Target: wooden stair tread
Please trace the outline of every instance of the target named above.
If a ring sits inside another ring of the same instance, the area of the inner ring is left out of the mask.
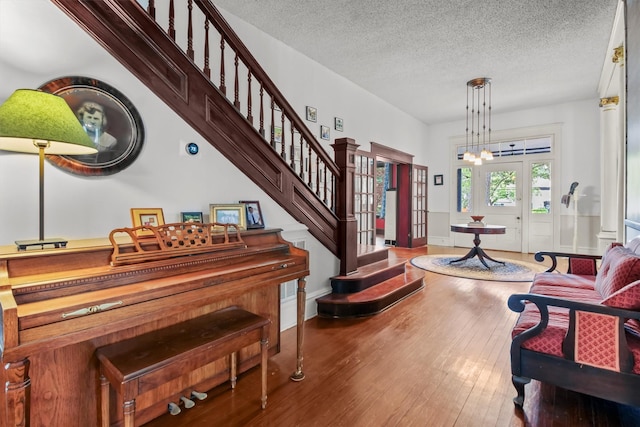
[[[334,318],[348,318],[369,316],[380,313],[423,288],[424,271],[407,264],[404,268],[404,272],[377,283],[361,291],[352,293],[332,293],[317,299],[318,316]]]
[[[399,275],[370,287],[360,292],[349,294],[338,294],[334,293],[318,298],[318,301],[323,300],[330,301],[334,303],[341,304],[360,303],[378,300],[387,296],[395,292],[400,288],[406,285],[423,279],[424,275],[424,271],[418,271],[407,269],[404,275]]]

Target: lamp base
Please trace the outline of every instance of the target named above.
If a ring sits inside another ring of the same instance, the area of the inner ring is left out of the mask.
[[[68,241],[60,238],[47,238],[49,239],[37,240],[23,240],[15,241],[18,250],[27,250],[28,247],[36,246],[40,246],[40,249],[45,249],[45,246],[52,246],[55,248],[65,248]]]

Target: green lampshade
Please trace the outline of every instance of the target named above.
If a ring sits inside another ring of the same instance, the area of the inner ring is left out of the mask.
[[[48,154],[79,155],[97,153],[95,145],[82,127],[78,119],[63,98],[41,91],[25,89],[18,89],[0,107],[0,150],[39,154],[39,148],[37,142],[49,142],[44,151]]]

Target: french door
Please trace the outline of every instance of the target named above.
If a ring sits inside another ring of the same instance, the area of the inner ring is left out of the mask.
[[[427,186],[428,168],[425,166],[413,165],[412,178],[412,196],[411,215],[412,219],[411,232],[411,240],[410,247],[414,248],[426,245],[427,241]]]
[[[485,224],[502,225],[506,227],[506,231],[504,235],[483,236],[482,243],[483,248],[510,251],[522,251],[523,188],[522,162],[487,162],[476,169],[476,182],[474,194],[477,215],[483,215]]]
[[[456,201],[457,207],[451,217],[452,223],[457,224],[465,224],[471,220],[471,215],[477,215],[484,216],[483,222],[492,225],[502,225],[506,227],[505,234],[495,235],[483,235],[481,239],[481,248],[521,252],[522,248],[522,213],[523,209],[522,194],[522,162],[495,162],[491,161],[481,165],[472,165],[466,164],[457,168],[457,194]],[[469,247],[473,246],[473,235],[453,232],[452,236],[454,246]]]

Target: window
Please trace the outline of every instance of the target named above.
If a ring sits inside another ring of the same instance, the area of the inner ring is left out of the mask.
[[[551,211],[551,191],[550,162],[543,162],[541,163],[533,163],[531,166],[531,214],[549,214]]]
[[[471,193],[472,185],[472,167],[462,167],[457,169],[457,212],[472,212],[472,191]]]
[[[510,170],[487,171],[485,185],[486,185],[485,198],[487,206],[516,206],[516,171]]]
[[[552,136],[535,137],[528,139],[523,139],[494,142],[487,144],[486,148],[493,153],[494,158],[538,154],[551,152]],[[464,153],[468,147],[472,152],[473,150],[465,144],[460,144],[457,148],[456,152],[458,160],[462,160]],[[484,147],[478,147],[477,152],[478,150]]]

